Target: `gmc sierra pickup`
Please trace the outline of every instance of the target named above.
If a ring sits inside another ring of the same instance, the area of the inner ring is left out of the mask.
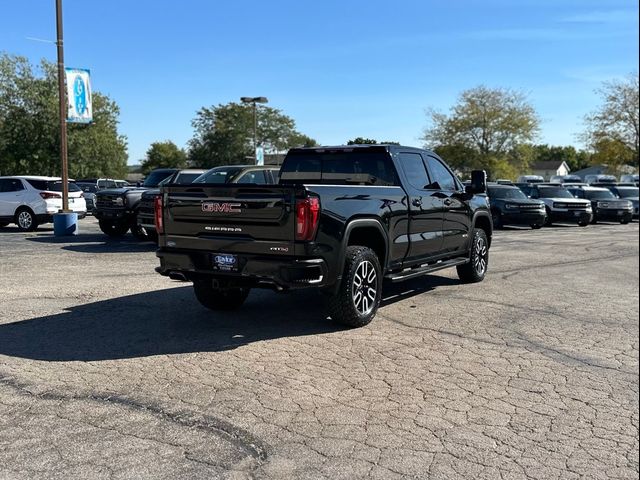
[[[238,308],[244,301],[252,287],[280,290],[307,287],[318,288],[327,294],[328,310],[333,320],[355,327],[368,324],[374,317],[382,296],[383,280],[397,282],[455,266],[462,282],[482,281],[487,271],[492,225],[486,192],[486,174],[482,171],[473,171],[471,184],[465,188],[440,157],[430,151],[393,145],[291,149],[283,162],[278,185],[201,184],[163,186],[155,204],[155,222],[159,237],[159,274],[193,282],[196,299],[212,310]]]

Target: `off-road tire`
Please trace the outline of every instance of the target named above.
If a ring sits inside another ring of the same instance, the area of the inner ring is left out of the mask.
[[[457,272],[460,279],[463,283],[475,283],[483,280],[488,269],[489,261],[489,246],[487,237],[485,231],[481,229],[475,229],[473,233],[470,254],[470,262],[457,266]]]
[[[211,310],[217,311],[224,310],[234,310],[240,308],[250,293],[250,288],[242,287],[232,287],[228,288],[222,287],[215,287],[212,279],[200,279],[194,281],[193,285],[196,298],[203,306]]]
[[[34,213],[30,209],[25,207],[21,207],[16,211],[15,216],[15,222],[19,230],[23,232],[31,232],[36,230],[38,226],[38,222]]]
[[[361,327],[370,323],[374,318],[380,303],[382,295],[382,271],[379,260],[374,251],[367,247],[361,246],[349,246],[346,250],[345,266],[341,282],[336,293],[327,299],[327,306],[330,317],[335,321],[350,327]]]
[[[115,222],[107,220],[101,219],[99,223],[100,230],[107,235],[111,237],[121,237],[125,235],[129,229],[129,225],[124,222]]]

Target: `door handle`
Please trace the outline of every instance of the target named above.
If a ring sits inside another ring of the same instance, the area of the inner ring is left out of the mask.
[[[412,205],[416,207],[418,207],[422,206],[422,200],[419,198],[414,198],[412,201]]]
[[[450,198],[446,198],[443,202],[445,206],[450,206],[452,204],[452,200]]]

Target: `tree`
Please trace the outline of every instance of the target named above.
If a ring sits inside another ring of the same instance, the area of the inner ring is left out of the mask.
[[[617,80],[606,82],[596,91],[601,97],[603,102],[598,109],[585,117],[586,128],[581,136],[586,145],[594,151],[593,162],[608,164],[612,171],[618,171],[622,165],[627,164],[637,168],[639,164],[639,150],[640,126],[639,113],[640,103],[639,98],[640,94],[639,77],[637,72],[629,75],[625,80]]]
[[[387,141],[378,142],[374,139],[360,137],[356,137],[356,138],[347,142],[347,145],[374,144],[372,145],[381,144],[396,145],[400,145],[399,142]]]
[[[194,166],[206,168],[218,165],[241,164],[246,163],[248,157],[253,157],[253,133],[254,125],[253,106],[231,102],[227,104],[203,108],[197,112],[196,117],[192,122],[195,132],[189,143],[189,159]],[[287,116],[277,109],[261,106],[258,111],[257,140],[267,154],[280,153],[297,146],[316,146],[315,140],[296,131],[294,120]]]
[[[498,173],[514,171],[523,167],[522,162],[528,163],[531,159],[517,150],[522,146],[529,143],[538,135],[539,121],[536,111],[523,93],[509,89],[480,86],[462,92],[449,114],[438,112],[432,109],[427,110],[429,121],[422,138],[426,147],[441,153],[448,162],[461,173],[466,173],[475,168],[487,169],[491,177],[496,178]]]
[[[31,174],[59,176],[61,171],[57,78],[56,64],[42,60],[37,71],[25,57],[0,54],[0,174]],[[69,176],[74,177],[96,176],[123,177],[127,172],[127,149],[126,138],[117,132],[119,110],[117,104],[107,96],[93,90],[93,106],[94,122],[89,125],[68,124],[68,142]]]
[[[591,155],[587,152],[583,150],[577,150],[572,146],[550,146],[546,144],[541,144],[533,146],[533,161],[536,162],[551,161],[562,162],[562,161],[566,162],[571,172],[588,167],[591,163],[590,162]]]
[[[146,175],[152,170],[158,168],[185,168],[187,165],[187,155],[182,149],[178,148],[176,144],[169,140],[162,142],[153,142],[146,153],[146,157],[141,166],[142,173]]]

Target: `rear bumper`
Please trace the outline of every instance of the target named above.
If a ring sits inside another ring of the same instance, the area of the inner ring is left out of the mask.
[[[143,227],[148,231],[156,231],[155,224],[155,219],[153,215],[149,215],[138,211],[137,220],[137,225]]]
[[[206,276],[253,287],[284,289],[289,289],[326,286],[328,275],[328,269],[324,259],[310,258],[280,257],[276,258],[245,254],[238,254],[238,271],[232,272],[214,271],[213,262],[214,253],[210,252],[193,250],[182,250],[178,251],[162,248],[155,252],[160,261],[160,266],[156,268],[157,272],[165,276],[184,276],[188,281],[200,277]]]

